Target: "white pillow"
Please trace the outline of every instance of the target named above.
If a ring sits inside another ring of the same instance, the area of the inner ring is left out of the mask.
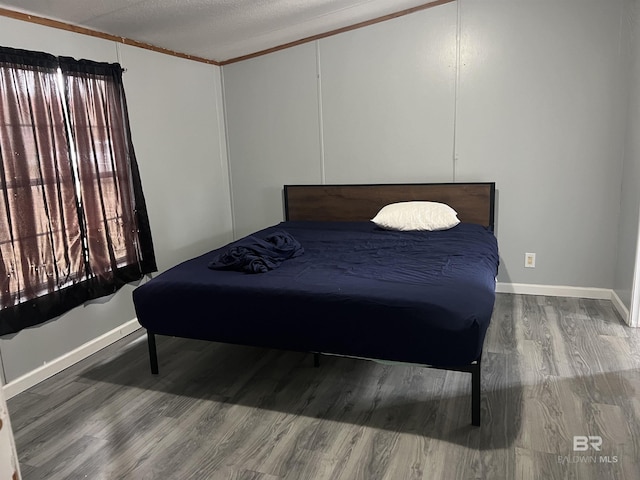
[[[411,201],[390,204],[383,207],[371,221],[381,227],[386,229],[403,231],[420,230],[428,230],[428,231],[449,229],[455,226],[460,222],[457,216],[457,212],[449,206],[443,203],[423,201]]]

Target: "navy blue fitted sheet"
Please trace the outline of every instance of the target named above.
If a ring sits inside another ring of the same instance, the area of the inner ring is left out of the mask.
[[[494,235],[483,226],[462,223],[450,230],[431,232],[395,232],[380,229],[371,222],[297,222],[282,222],[253,235],[260,236],[275,231],[286,231],[302,245],[305,254],[285,261],[276,269],[257,274],[209,269],[208,264],[227,246],[187,261],[163,273],[135,290],[133,296],[139,322],[152,333],[292,350],[321,352],[441,366],[464,365],[478,359],[493,310],[498,259],[497,243]]]

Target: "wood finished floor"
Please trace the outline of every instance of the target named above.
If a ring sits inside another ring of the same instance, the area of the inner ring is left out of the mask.
[[[231,480],[373,479],[640,479],[640,331],[624,326],[608,301],[499,294],[486,342],[482,370],[482,427],[470,426],[470,374],[323,356],[320,368],[314,368],[312,355],[163,337],[158,338],[160,376],[150,375],[145,337],[136,333],[8,401],[24,480],[91,479]],[[602,436],[601,451],[573,452],[573,436]]]

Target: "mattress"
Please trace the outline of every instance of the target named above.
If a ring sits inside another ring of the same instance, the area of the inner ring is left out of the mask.
[[[497,242],[492,232],[479,225],[462,223],[450,230],[431,232],[399,232],[383,230],[371,222],[312,222],[288,221],[253,234],[258,237],[279,231],[287,232],[303,246],[304,254],[285,261],[277,269],[257,274],[213,270],[207,267],[227,246],[187,261],[163,273],[135,290],[133,296],[139,322],[151,333],[273,348],[326,353],[439,366],[466,365],[478,359],[492,314],[495,297],[495,279],[499,262]]]

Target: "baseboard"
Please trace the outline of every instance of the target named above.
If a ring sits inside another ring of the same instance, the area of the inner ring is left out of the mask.
[[[610,300],[616,310],[628,325],[630,321],[630,314],[628,309],[613,289],[561,286],[530,284],[519,284],[498,282],[496,286],[496,292],[503,293],[534,295],[581,298]]]
[[[530,284],[508,283],[498,282],[496,286],[496,292],[503,293],[549,296],[583,298],[612,300],[612,289],[567,286],[549,285]]]
[[[611,300],[616,310],[627,324],[630,325],[630,314],[629,310],[614,290],[612,290],[611,295]]]
[[[89,341],[73,350],[6,384],[3,389],[6,398],[8,399],[43,381],[93,354],[141,328],[137,319],[133,319],[98,337]]]

